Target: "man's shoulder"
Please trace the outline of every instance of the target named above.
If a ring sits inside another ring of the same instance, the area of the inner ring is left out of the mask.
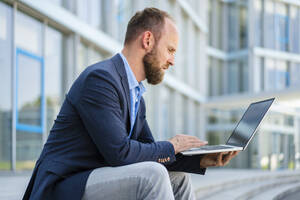
[[[93,64],[87,67],[83,72],[84,73],[88,74],[93,72],[114,74],[116,71],[113,63],[111,59],[108,59],[101,61]]]
[[[119,88],[120,82],[120,77],[117,72],[113,62],[112,63],[112,59],[108,59],[96,63],[89,66],[84,70],[74,82],[71,87],[68,93],[68,96],[71,97],[76,100],[80,97],[82,93],[85,88],[97,87],[100,85],[107,87]]]
[[[82,72],[78,78],[78,79],[82,79],[85,80],[90,77],[101,77],[101,79],[108,80],[113,80],[118,81],[116,80],[120,79],[119,74],[117,70],[117,66],[115,66],[115,64],[112,59],[114,58],[110,58],[96,63],[89,66]]]

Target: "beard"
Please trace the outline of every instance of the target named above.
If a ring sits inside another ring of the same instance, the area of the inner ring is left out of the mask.
[[[153,50],[145,55],[143,59],[144,69],[146,78],[148,83],[151,84],[155,85],[160,83],[163,79],[165,73],[161,66],[159,65],[159,61],[157,57],[156,48],[153,49]]]

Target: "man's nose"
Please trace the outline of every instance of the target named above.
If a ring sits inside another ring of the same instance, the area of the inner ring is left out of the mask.
[[[168,64],[172,66],[174,65],[174,56],[173,56],[169,59],[168,60]]]

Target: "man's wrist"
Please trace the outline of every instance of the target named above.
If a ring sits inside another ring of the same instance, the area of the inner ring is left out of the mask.
[[[167,142],[170,142],[172,145],[174,151],[174,155],[176,155],[178,153],[176,149],[177,149],[174,143],[170,140]]]

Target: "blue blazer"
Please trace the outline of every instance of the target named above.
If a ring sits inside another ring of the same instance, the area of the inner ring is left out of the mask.
[[[67,200],[65,199],[79,200],[82,198],[88,176],[94,169],[106,166],[120,166],[145,161],[153,161],[162,163],[168,170],[189,172],[193,173],[204,174],[206,170],[199,167],[201,156],[184,156],[181,154],[174,155],[174,149],[171,143],[167,141],[161,141],[155,142],[152,135],[145,118],[145,104],[143,98],[141,101],[131,139],[128,138],[130,127],[130,119],[129,115],[130,103],[129,88],[125,68],[121,58],[118,54],[110,59],[95,64],[84,70],[73,84],[66,97],[60,111],[50,132],[48,139],[38,160],[25,193],[22,199],[58,199]]]

